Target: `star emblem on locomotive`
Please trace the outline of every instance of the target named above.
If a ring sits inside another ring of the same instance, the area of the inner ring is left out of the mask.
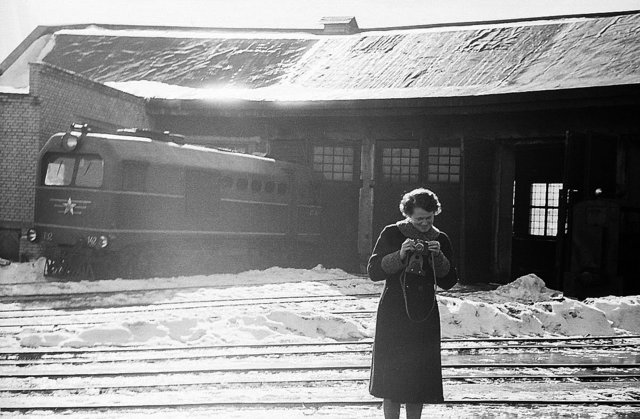
[[[77,204],[72,202],[71,198],[69,197],[67,201],[64,204],[63,202],[64,210],[64,214],[71,213],[69,214],[74,215],[74,208],[75,208]]]

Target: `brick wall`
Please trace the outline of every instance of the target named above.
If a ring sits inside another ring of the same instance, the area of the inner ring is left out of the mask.
[[[30,68],[30,93],[39,100],[41,112],[41,145],[56,132],[66,131],[72,122],[86,122],[102,128],[111,127],[129,127],[150,128],[150,123],[147,114],[144,99],[120,91],[90,80],[63,69],[44,63],[31,63]]]
[[[35,162],[39,151],[40,109],[34,98],[26,94],[16,94],[0,93],[0,226],[2,241],[0,245],[0,256],[15,258],[14,252],[22,255],[22,248],[15,249],[16,242],[21,234],[32,224],[34,212],[35,170]]]

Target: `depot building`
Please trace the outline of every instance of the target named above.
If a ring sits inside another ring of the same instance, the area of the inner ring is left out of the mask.
[[[466,282],[505,282],[530,272],[542,277],[547,286],[572,292],[589,288],[588,295],[638,293],[640,236],[640,50],[637,40],[640,12],[418,27],[362,29],[354,17],[323,18],[321,30],[286,30],[187,28],[108,25],[38,26],[0,66],[0,146],[3,154],[0,160],[0,257],[16,260],[38,256],[38,249],[23,238],[33,219],[36,162],[39,150],[51,134],[65,130],[73,122],[88,123],[94,130],[136,127],[184,134],[190,143],[225,147],[305,164],[323,175],[324,241],[318,263],[351,271],[362,271],[381,228],[402,218],[397,205],[403,193],[418,186],[436,191],[444,207],[435,224],[452,238],[460,278]]]

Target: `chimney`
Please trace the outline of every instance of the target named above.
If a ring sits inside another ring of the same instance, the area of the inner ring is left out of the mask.
[[[320,21],[321,24],[324,24],[323,34],[332,35],[340,35],[351,34],[356,33],[360,31],[355,16],[331,16],[329,17],[323,17]]]

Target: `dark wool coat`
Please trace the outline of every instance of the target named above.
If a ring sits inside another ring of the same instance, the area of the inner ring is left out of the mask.
[[[437,403],[443,401],[440,349],[440,319],[437,303],[433,306],[434,299],[433,270],[427,257],[422,266],[428,277],[419,279],[427,282],[406,281],[409,313],[414,320],[425,318],[429,309],[433,308],[425,322],[416,322],[409,319],[400,281],[401,274],[405,268],[399,256],[399,249],[406,238],[421,238],[425,240],[439,240],[442,252],[434,257],[434,263],[438,286],[445,289],[451,288],[458,281],[452,262],[452,248],[448,236],[434,227],[428,233],[421,233],[407,221],[402,221],[384,228],[380,235],[368,264],[368,275],[374,281],[386,281],[378,307],[369,390],[373,396],[403,403]]]

